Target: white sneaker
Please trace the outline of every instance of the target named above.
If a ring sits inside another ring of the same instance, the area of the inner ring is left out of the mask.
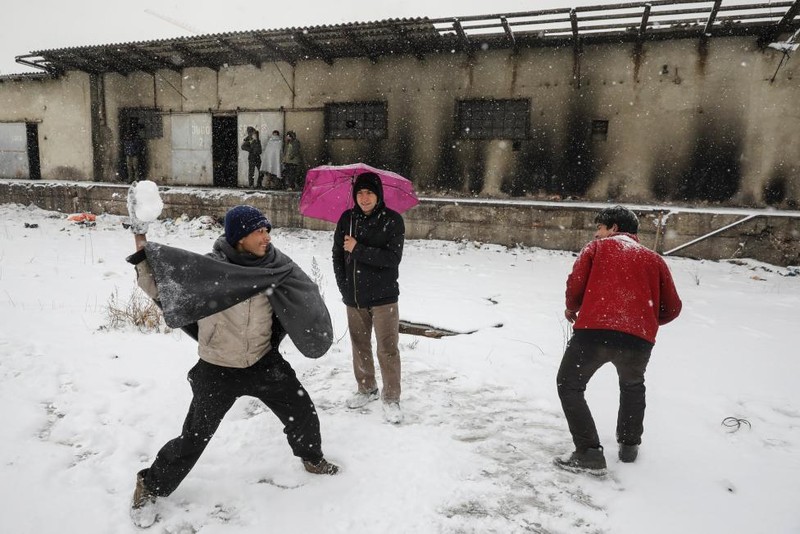
[[[384,418],[388,423],[393,424],[398,424],[402,423],[403,419],[403,414],[399,405],[399,401],[388,401],[383,403],[383,410]]]
[[[371,402],[375,401],[379,399],[379,392],[377,388],[372,391],[366,393],[358,392],[354,394],[351,398],[346,401],[346,406],[351,409],[356,409],[361,408]]]

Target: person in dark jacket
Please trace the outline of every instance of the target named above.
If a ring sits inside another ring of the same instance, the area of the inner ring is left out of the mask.
[[[285,328],[281,321],[306,320],[315,315],[312,304],[324,308],[322,298],[304,299],[301,291],[318,291],[313,283],[289,286],[298,279],[307,278],[292,261],[271,244],[269,220],[256,208],[242,205],[230,209],[225,216],[225,235],[216,240],[212,253],[202,259],[228,273],[227,293],[238,291],[235,277],[251,276],[268,279],[262,288],[246,298],[235,297],[229,306],[222,298],[214,299],[213,312],[199,312],[200,318],[186,331],[198,341],[199,360],[188,374],[193,396],[180,436],[166,443],[158,453],[150,467],[138,472],[130,515],[137,526],[147,528],[157,520],[156,498],[169,496],[187,476],[211,440],[226,413],[240,396],[250,396],[260,399],[280,420],[293,453],[309,473],[335,475],[340,468],[324,459],[321,445],[320,422],[314,405],[292,368],[279,352],[279,346],[287,331],[313,332],[314,325]],[[177,300],[180,306],[193,307],[193,300],[204,306],[209,299],[196,296],[189,287],[175,289],[184,270],[190,270],[189,278],[203,276],[202,264],[173,259],[173,249],[146,241],[146,226],[133,225],[137,252],[127,259],[136,266],[138,285],[152,298],[161,304],[166,318],[171,309],[168,300]],[[287,301],[305,309],[285,311],[277,298],[284,287],[289,294]],[[329,320],[327,309],[320,309],[316,316]],[[224,284],[207,283],[211,289]],[[309,357],[317,357],[321,349]]]
[[[261,163],[261,159],[262,147],[258,130],[251,126],[247,127],[247,134],[240,148],[248,153],[248,183],[249,187],[253,187],[254,183],[254,179],[259,178]]]
[[[283,165],[282,172],[286,185],[289,190],[294,190],[303,186],[303,180],[302,180],[304,160],[302,152],[301,144],[294,131],[286,131],[286,141],[283,154]]]
[[[399,403],[401,388],[401,364],[398,344],[399,340],[398,279],[405,232],[403,217],[384,205],[383,189],[380,177],[373,173],[363,173],[356,178],[352,190],[355,207],[345,211],[339,220],[334,235],[332,255],[336,281],[346,307],[352,348],[354,372],[358,390],[346,405],[352,409],[358,409],[379,398],[371,344],[373,328],[377,342],[377,356],[382,376],[384,417],[389,423],[400,424],[403,418]]]
[[[143,150],[143,141],[139,132],[131,130],[127,133],[123,142],[123,151],[125,156],[126,164],[127,178],[128,184],[139,180],[141,157]]]
[[[645,403],[644,375],[656,338],[658,327],[675,319],[680,313],[682,305],[667,265],[659,255],[640,244],[637,236],[639,220],[633,212],[621,206],[603,209],[595,218],[596,228],[595,239],[585,246],[576,260],[567,281],[565,318],[573,325],[574,332],[565,351],[557,376],[558,392],[576,450],[568,457],[555,459],[556,465],[568,470],[604,474],[606,462],[593,418],[584,397],[587,383],[600,367],[609,362],[615,366],[619,377],[620,399],[616,433],[619,460],[628,463],[636,460],[643,430]]]

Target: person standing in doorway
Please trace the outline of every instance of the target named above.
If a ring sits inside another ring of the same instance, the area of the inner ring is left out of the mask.
[[[279,130],[274,130],[265,143],[260,176],[258,186],[261,187],[261,182],[264,177],[267,181],[267,185],[278,184],[281,182],[282,174],[281,169],[283,153],[283,141]]]
[[[260,171],[262,147],[258,130],[248,125],[247,130],[247,134],[240,148],[248,153],[248,186],[253,187],[254,183],[254,179],[258,177]]]
[[[123,142],[123,148],[126,164],[127,179],[128,183],[132,183],[140,179],[140,165],[143,148],[143,141],[139,132],[131,128],[127,133]]]
[[[352,349],[353,365],[358,390],[347,402],[348,408],[358,409],[379,398],[372,349],[372,332],[374,328],[377,344],[377,356],[383,383],[383,408],[385,421],[395,424],[402,423],[403,417],[399,402],[401,391],[401,366],[399,346],[398,278],[404,243],[404,222],[401,215],[385,206],[382,183],[379,176],[373,173],[363,173],[356,177],[352,191],[355,206],[343,213],[335,229],[332,253],[335,277],[346,308]]]
[[[286,132],[286,143],[283,158],[283,175],[286,185],[289,190],[294,190],[302,186],[301,182],[303,165],[303,157],[300,142],[293,131]]]
[[[606,462],[595,424],[584,396],[587,383],[601,366],[610,362],[615,366],[619,379],[620,397],[616,431],[619,460],[628,464],[636,460],[643,430],[645,406],[645,373],[659,326],[670,322],[680,315],[682,305],[668,267],[659,255],[640,244],[637,235],[639,222],[635,214],[625,207],[617,206],[603,209],[595,218],[596,228],[595,239],[585,246],[576,260],[567,281],[565,318],[573,325],[574,332],[565,351],[557,376],[557,389],[576,450],[568,457],[555,459],[556,465],[567,470],[603,474],[606,468]]]

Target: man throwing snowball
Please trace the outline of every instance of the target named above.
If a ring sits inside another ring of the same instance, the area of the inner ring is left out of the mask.
[[[163,446],[150,466],[137,474],[131,513],[135,525],[149,528],[157,519],[157,498],[170,495],[188,474],[200,457],[227,412],[240,396],[252,396],[262,401],[280,420],[293,453],[309,473],[335,475],[339,468],[323,458],[319,419],[313,403],[289,364],[277,349],[287,332],[299,350],[308,357],[317,358],[330,348],[332,333],[329,314],[316,286],[294,262],[271,244],[271,222],[255,207],[242,205],[231,208],[225,216],[225,234],[214,243],[211,254],[204,256],[146,241],[147,224],[137,219],[136,195],[133,187],[129,196],[129,210],[137,252],[127,259],[136,266],[138,285],[161,306],[168,325],[182,328],[198,341],[199,360],[188,374],[193,397],[180,435]]]
[[[596,228],[595,239],[582,249],[567,280],[565,317],[574,325],[574,332],[565,351],[557,377],[558,392],[576,450],[568,457],[555,459],[556,465],[569,471],[583,471],[599,475],[605,472],[606,462],[593,418],[584,397],[587,383],[601,366],[611,361],[619,376],[620,400],[616,432],[620,461],[628,463],[636,460],[643,430],[645,403],[644,376],[659,326],[670,322],[679,315],[682,305],[666,263],[659,255],[641,245],[637,236],[639,220],[632,211],[620,205],[602,210],[595,218]]]

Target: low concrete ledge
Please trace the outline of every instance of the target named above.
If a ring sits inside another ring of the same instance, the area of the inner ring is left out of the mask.
[[[521,245],[563,250],[577,251],[592,238],[596,211],[611,204],[478,199],[423,198],[419,205],[404,215],[408,239],[468,240],[510,246]],[[800,211],[750,210],[730,208],[691,208],[676,206],[643,206],[626,204],[640,216],[640,239],[643,244],[660,252],[668,251],[752,215],[756,217],[679,251],[674,255],[715,260],[746,257],[778,265],[800,265]],[[205,215],[221,218],[230,206],[244,203],[251,204],[267,213],[274,225],[317,230],[333,230],[333,224],[304,217],[298,213],[299,193],[192,187],[173,187],[161,186],[160,190],[165,204],[163,217],[175,218],[183,214],[193,217]],[[51,181],[0,180],[0,202],[33,205],[44,209],[69,213],[81,211],[126,215],[127,184]]]

